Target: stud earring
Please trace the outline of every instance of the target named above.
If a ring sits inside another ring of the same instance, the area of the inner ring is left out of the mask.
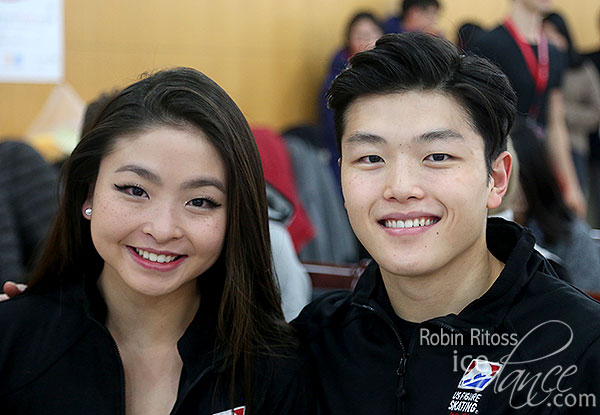
[[[85,212],[84,210],[86,216],[91,216],[92,212],[92,208],[87,208],[86,210],[85,208]]]

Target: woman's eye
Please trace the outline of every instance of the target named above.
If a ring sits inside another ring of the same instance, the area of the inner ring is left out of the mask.
[[[374,155],[369,155],[360,158],[360,161],[365,162],[371,164],[382,162],[383,160],[380,156]]]
[[[208,198],[195,198],[188,202],[188,205],[199,208],[212,208],[221,206],[221,204],[220,204],[215,201]]]
[[[136,197],[143,197],[147,196],[146,192],[140,187],[135,185],[128,185],[120,186],[115,184],[115,188],[122,192],[130,195]]]
[[[146,192],[142,189],[138,187],[134,186],[133,188],[132,186],[130,191],[132,195],[139,197],[143,196],[145,193]]]
[[[440,153],[436,153],[428,156],[426,159],[432,161],[439,162],[446,161],[451,157],[447,154]]]

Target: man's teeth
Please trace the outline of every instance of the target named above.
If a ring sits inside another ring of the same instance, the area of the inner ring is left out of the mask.
[[[401,220],[385,220],[385,228],[410,228],[414,227],[427,226],[431,224],[436,223],[439,219],[420,218]]]
[[[148,261],[163,263],[167,263],[171,262],[177,258],[177,256],[170,256],[162,254],[158,255],[141,249],[135,248],[134,248],[137,254],[145,259],[150,260]]]

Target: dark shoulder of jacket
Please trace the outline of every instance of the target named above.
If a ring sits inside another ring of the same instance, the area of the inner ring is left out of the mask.
[[[312,337],[323,328],[329,326],[339,320],[343,314],[343,310],[347,309],[352,300],[353,292],[346,290],[336,290],[324,294],[318,297],[305,307],[297,318],[291,323],[298,333],[301,340]]]
[[[292,415],[309,414],[315,414],[315,399],[314,395],[308,361],[308,356],[305,349],[298,344],[294,346],[276,347],[259,355],[256,369],[257,379],[255,383],[258,387],[255,393],[255,407],[259,413],[283,413]]]
[[[569,360],[577,360],[593,344],[599,344],[600,334],[600,303],[577,288],[553,275],[551,267],[545,263],[533,276],[520,295],[518,300],[511,308],[507,316],[515,328],[523,335],[539,326],[547,324],[557,324],[563,327],[573,338],[565,352],[569,355]]]
[[[74,293],[74,287],[59,287],[48,292],[38,293],[25,293],[15,298],[0,303],[0,374],[0,396],[39,374],[60,357],[88,328],[85,315],[82,311],[81,304]]]

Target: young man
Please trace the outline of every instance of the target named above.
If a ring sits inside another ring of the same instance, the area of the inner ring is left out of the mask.
[[[401,12],[399,16],[391,16],[383,25],[384,33],[400,33],[412,31],[422,31],[430,33],[437,33],[437,27],[436,27],[441,6],[438,0],[403,0],[401,6]]]
[[[382,36],[373,50],[357,54],[330,87],[329,102],[334,111],[337,135],[341,151],[341,176],[346,208],[354,231],[374,260],[351,293],[337,292],[326,295],[305,308],[295,323],[312,356],[324,414],[455,414],[562,413],[572,406],[580,413],[597,413],[600,395],[600,304],[558,279],[544,258],[534,250],[533,234],[513,223],[497,219],[487,220],[487,209],[499,206],[508,184],[512,160],[505,143],[514,118],[516,97],[505,75],[485,59],[461,54],[451,42],[420,33]]]
[[[542,133],[547,136],[547,144],[555,166],[555,173],[560,184],[567,205],[581,217],[585,217],[586,202],[579,184],[571,155],[570,145],[564,111],[564,103],[560,87],[565,62],[556,48],[549,44],[542,32],[542,23],[544,16],[550,12],[553,0],[512,0],[510,14],[501,25],[484,36],[474,45],[473,50],[496,63],[509,78],[518,98],[517,109],[520,114],[526,115],[532,124],[536,124]]]

